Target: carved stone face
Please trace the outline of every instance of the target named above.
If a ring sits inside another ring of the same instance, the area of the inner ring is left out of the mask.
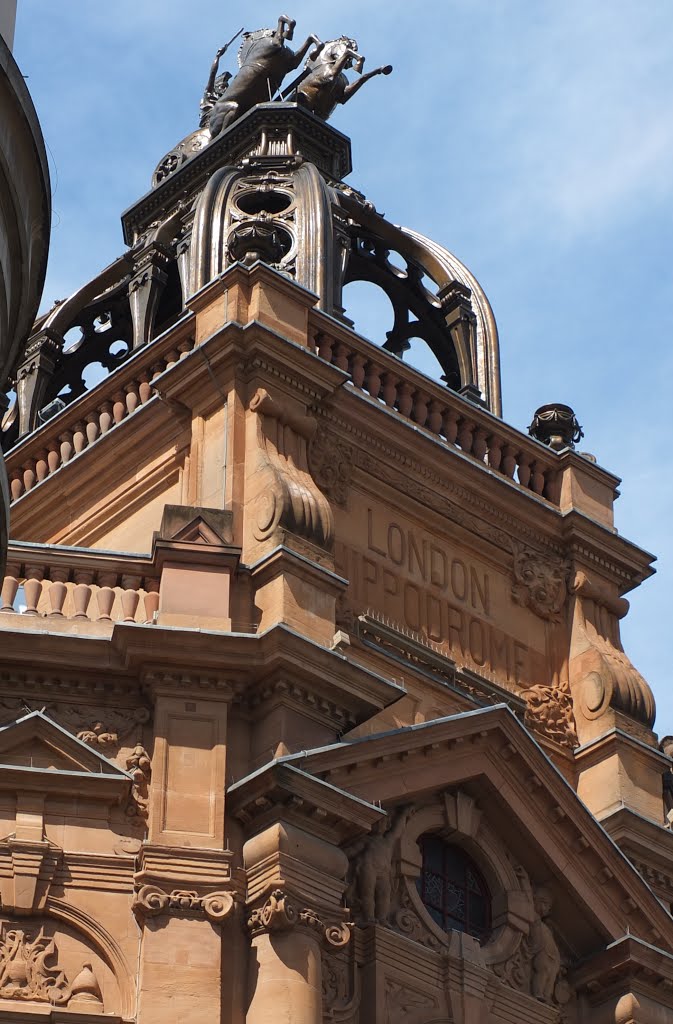
[[[536,892],[534,900],[534,907],[541,919],[545,919],[550,914],[552,907],[552,899],[550,893],[545,889],[541,889]]]

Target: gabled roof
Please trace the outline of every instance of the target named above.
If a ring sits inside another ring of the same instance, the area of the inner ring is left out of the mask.
[[[120,799],[127,792],[132,779],[131,775],[56,723],[41,711],[34,711],[0,729],[0,789],[15,791],[29,789],[72,795],[85,792],[103,799]]]
[[[555,911],[563,932],[572,932],[580,919],[587,923],[587,931],[610,941],[631,933],[656,946],[673,952],[673,918],[507,705],[496,705],[292,755],[284,758],[364,799],[390,805],[418,802],[449,789],[464,788],[474,796],[490,822],[522,864],[532,864],[534,877],[551,885],[556,891]]]

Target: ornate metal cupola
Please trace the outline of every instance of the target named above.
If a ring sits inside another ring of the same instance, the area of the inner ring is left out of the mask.
[[[325,122],[335,107],[351,98],[369,78],[393,71],[388,65],[363,74],[364,59],[354,40],[344,36],[325,43],[310,35],[295,52],[289,46],[295,23],[282,16],[275,28],[243,33],[236,76],[217,71],[229,44],[217,51],[200,108],[200,126],[163,157],[153,173],[151,190],[121,216],[127,251],[93,280],[38,321],[25,362],[17,370],[17,401],[3,423],[5,448],[86,391],[86,366],[100,363],[108,372],[178,321],[193,295],[233,264],[262,261],[314,294],[319,310],[351,326],[342,298],[345,284],[364,280],[382,289],[391,301],[395,321],[380,341],[385,349],[402,358],[413,337],[425,341],[439,362],[446,385],[501,415],[498,337],[491,306],[474,276],[452,253],[417,232],[392,224],[357,190],[343,181],[351,172],[350,140]],[[303,65],[303,69],[285,86],[284,79]]]

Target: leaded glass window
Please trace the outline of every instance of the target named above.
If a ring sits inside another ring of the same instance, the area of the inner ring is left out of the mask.
[[[440,836],[429,834],[418,839],[422,855],[422,869],[417,885],[420,896],[430,916],[444,931],[457,930],[470,934],[482,941],[491,931],[491,897],[485,882],[478,868],[461,847],[445,842]]]

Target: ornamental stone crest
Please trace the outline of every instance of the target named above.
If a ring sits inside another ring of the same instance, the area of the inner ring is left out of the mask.
[[[559,621],[567,596],[567,586],[568,566],[565,561],[545,555],[528,547],[513,539],[512,546],[514,556],[512,596],[513,600],[522,607],[526,607],[542,618],[551,621]]]

